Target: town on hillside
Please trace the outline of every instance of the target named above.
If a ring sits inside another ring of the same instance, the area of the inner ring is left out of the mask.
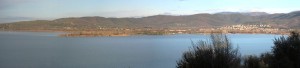
[[[167,28],[157,29],[148,27],[142,28],[99,28],[98,30],[94,30],[78,31],[72,32],[68,34],[60,35],[63,36],[120,36],[139,35],[164,35],[181,34],[198,34],[202,33],[206,34],[213,33],[219,33],[232,34],[239,33],[258,34],[287,34],[291,31],[295,31],[297,29],[291,29],[277,28],[273,27],[270,25],[245,25],[239,24],[237,25],[223,26],[219,27],[205,28]]]

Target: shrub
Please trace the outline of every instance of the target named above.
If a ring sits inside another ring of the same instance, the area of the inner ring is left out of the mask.
[[[268,68],[269,67],[268,63],[270,63],[270,58],[271,60],[272,56],[270,53],[265,53],[263,54],[259,57],[251,55],[246,57],[247,58],[242,59],[244,60],[244,63],[243,68]]]
[[[274,41],[274,46],[272,48],[272,52],[270,53],[265,53],[263,54],[259,57],[254,56],[250,56],[245,59],[244,66],[246,68],[300,68],[300,37],[299,33],[295,32],[291,32],[290,34],[291,35],[287,37],[281,36],[280,38],[276,38]]]
[[[251,56],[246,57],[244,60],[244,67],[247,68],[259,68],[260,66],[260,58],[259,57],[250,55]]]
[[[299,33],[295,32],[291,32],[290,36],[288,37],[283,37],[283,36],[274,40],[274,42],[275,46],[273,47],[272,52],[274,54],[271,65],[269,66],[272,68],[300,68],[300,38]]]
[[[200,41],[197,43],[192,43],[193,47],[188,51],[184,53],[182,58],[181,60],[177,62],[177,68],[239,68],[241,59],[240,58],[240,53],[239,53],[237,48],[233,49],[231,42],[229,40],[226,35],[218,35],[212,34],[209,42],[201,41]]]
[[[272,48],[272,52],[268,52],[260,55],[260,57],[254,56],[249,56],[244,58],[243,66],[239,64],[241,63],[240,55],[237,48],[236,49],[232,48],[232,45],[226,35],[211,35],[210,39],[211,40],[207,42],[205,41],[199,41],[197,44],[193,43],[193,47],[188,51],[184,53],[182,58],[181,60],[177,62],[177,67],[180,68],[237,68],[241,67],[246,68],[300,68],[300,37],[299,33],[295,32],[291,32],[290,36],[286,37],[282,36],[280,38],[276,38],[274,41],[274,45]]]

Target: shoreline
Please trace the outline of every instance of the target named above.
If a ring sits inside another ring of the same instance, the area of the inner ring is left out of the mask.
[[[141,31],[126,31],[128,32],[124,31],[92,31],[94,30],[86,31],[82,31],[78,30],[74,31],[68,31],[52,30],[0,30],[0,31],[7,32],[56,32],[54,33],[58,32],[62,34],[58,34],[57,36],[62,37],[106,37],[123,36],[127,36],[144,35],[169,35],[186,34],[210,34],[214,33],[219,34],[266,34],[283,35],[289,35],[289,32],[291,31],[279,32],[268,33],[266,32],[237,32],[239,31],[235,32],[225,32],[219,31],[203,32],[199,32],[187,33],[189,32],[183,33],[173,33],[167,32],[163,33],[157,32],[151,32],[152,30],[149,31],[152,33],[144,33]]]

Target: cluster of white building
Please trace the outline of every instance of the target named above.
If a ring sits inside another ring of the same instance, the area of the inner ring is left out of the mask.
[[[247,30],[260,29],[268,29],[272,27],[269,25],[232,25],[230,26],[225,26],[217,29],[226,30]]]

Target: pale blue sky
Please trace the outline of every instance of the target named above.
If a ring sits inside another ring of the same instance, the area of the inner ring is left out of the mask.
[[[239,12],[255,12],[260,11],[258,12],[279,13],[285,13],[300,10],[300,0],[0,0],[0,22],[5,22],[25,20],[42,19],[53,19],[67,17],[74,17],[91,16],[114,17],[135,17],[155,15],[162,14],[183,15],[187,15],[201,13],[213,13],[226,11]]]

